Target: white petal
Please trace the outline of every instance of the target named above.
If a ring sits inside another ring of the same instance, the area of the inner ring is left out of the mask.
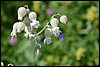
[[[44,32],[45,37],[51,37],[52,36],[52,32],[51,28],[46,28]]]
[[[53,26],[52,31],[54,35],[54,36],[58,37],[60,35],[61,31],[60,32],[59,27],[54,27]]]
[[[39,21],[34,20],[31,24],[30,22],[30,26],[34,26],[34,28],[38,28],[40,26]]]
[[[46,37],[44,40],[45,45],[46,44],[50,44],[52,42],[51,39],[51,38]]]
[[[19,33],[23,30],[25,29],[25,24],[22,22],[18,22],[17,31]]]
[[[57,27],[59,22],[58,19],[54,18],[52,19],[51,19],[50,23],[52,27]]]
[[[23,17],[27,14],[27,10],[23,7],[20,7],[18,10],[18,20],[22,20]]]
[[[60,18],[60,22],[64,23],[65,25],[68,21],[68,20],[66,16],[64,15],[63,14]]]
[[[30,12],[29,15],[30,20],[32,21],[37,19],[37,14],[34,12]]]

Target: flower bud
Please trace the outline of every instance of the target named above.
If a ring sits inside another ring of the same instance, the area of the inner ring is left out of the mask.
[[[52,27],[57,27],[59,22],[58,19],[54,18],[50,20],[52,21],[50,23]]]
[[[52,15],[54,14],[54,10],[52,9],[47,9],[46,12],[46,14],[51,16]]]
[[[52,32],[51,28],[46,28],[44,32],[45,37],[51,37],[52,36]]]
[[[40,51],[41,47],[41,44],[35,44],[34,46],[34,50],[37,51],[39,49]]]
[[[1,66],[4,66],[4,64],[5,63],[1,62]]]
[[[59,36],[59,40],[62,41],[64,40],[64,34],[62,32]]]
[[[10,39],[10,44],[13,45],[14,45],[18,42],[18,38],[16,36],[12,36],[11,41]]]
[[[18,10],[18,20],[22,20],[25,15],[27,14],[27,10],[23,7],[20,7]]]
[[[29,18],[32,22],[33,21],[37,19],[37,14],[34,12],[30,12],[29,14]]]
[[[68,22],[68,20],[66,16],[64,15],[63,14],[60,18],[60,22],[64,23],[65,24],[69,23]]]
[[[40,44],[36,44],[35,46],[34,44],[34,49],[36,52],[38,56],[39,54],[39,52],[41,48],[41,45]]]
[[[38,28],[40,26],[39,21],[34,20],[31,24],[30,22],[31,29],[33,25],[34,28]]]
[[[46,44],[50,44],[52,42],[51,39],[51,38],[46,37],[44,40],[45,45]]]
[[[60,35],[61,31],[60,32],[59,27],[53,27],[52,30],[54,36],[58,37]]]

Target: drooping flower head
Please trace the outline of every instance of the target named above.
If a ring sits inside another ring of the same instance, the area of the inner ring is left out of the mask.
[[[60,32],[59,27],[53,27],[52,30],[54,36],[57,37],[60,35],[61,31]]]
[[[46,44],[50,44],[52,42],[51,38],[47,37],[44,39],[44,43]]]
[[[52,35],[52,29],[50,28],[46,28],[44,32],[45,37],[51,37]]]
[[[30,20],[33,21],[37,19],[37,14],[34,12],[30,12],[29,15]]]
[[[62,15],[60,18],[60,22],[65,23],[63,24],[67,24],[68,23],[68,19],[67,19],[66,15]]]
[[[59,23],[58,19],[54,18],[52,18],[50,22],[51,26],[53,27],[57,27]]]
[[[18,12],[18,20],[22,20],[23,18],[27,13],[27,10],[23,7],[21,7],[19,8],[17,14]]]

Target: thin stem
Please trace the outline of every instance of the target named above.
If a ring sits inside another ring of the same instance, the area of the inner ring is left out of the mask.
[[[61,16],[60,14],[54,14],[47,23],[45,27],[41,30],[40,31],[40,32],[35,35],[39,35],[40,34],[46,29],[44,28],[48,27],[48,23],[49,24],[51,19],[55,17],[53,16],[58,16],[56,15]]]
[[[34,40],[35,44],[37,44],[36,37],[37,36],[34,36]]]

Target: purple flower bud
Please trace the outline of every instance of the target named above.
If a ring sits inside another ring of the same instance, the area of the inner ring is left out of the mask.
[[[14,45],[18,42],[18,38],[14,36],[13,36],[10,41],[11,46],[12,45]]]
[[[54,10],[52,9],[47,9],[46,12],[46,14],[51,16],[52,15],[54,14]]]
[[[64,40],[64,34],[62,32],[59,36],[59,40],[62,41]]]

